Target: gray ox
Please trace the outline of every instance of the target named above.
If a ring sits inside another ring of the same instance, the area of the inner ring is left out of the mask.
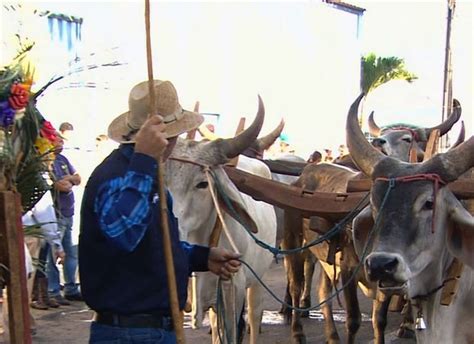
[[[376,343],[384,343],[384,331],[386,324],[386,319],[390,298],[376,293],[375,285],[368,282],[362,273],[358,274],[355,280],[348,282],[359,262],[354,250],[349,227],[331,242],[335,245],[331,250],[338,249],[338,254],[330,253],[330,248],[328,244],[313,246],[310,251],[319,259],[324,270],[320,278],[319,299],[324,300],[328,298],[332,290],[332,284],[339,272],[343,285],[348,284],[343,292],[346,303],[347,318],[346,322],[347,342],[353,343],[361,321],[361,316],[357,296],[357,281],[367,296],[374,298],[373,317],[374,334]],[[362,176],[357,171],[333,164],[308,165],[294,185],[310,191],[327,192],[346,192],[348,180]],[[426,147],[426,138],[432,130],[438,129],[445,134],[460,117],[461,110],[457,101],[453,115],[440,125],[432,128],[418,129],[419,135],[412,130],[396,130],[386,131],[382,137],[384,138],[383,151],[400,160],[408,160],[411,147]],[[287,210],[285,214],[285,236],[283,244],[286,249],[302,246],[302,240],[311,241],[317,237],[317,232],[324,232],[336,223],[317,217],[311,218],[312,224],[297,213]],[[290,289],[292,304],[297,304],[301,297],[303,278],[303,257],[299,255],[292,255],[285,258],[290,284]],[[331,302],[321,306],[325,320],[325,334],[329,343],[339,343],[339,337],[333,320]],[[295,312],[291,320],[292,334],[294,342],[304,342],[305,340],[299,312]],[[337,269],[331,264],[326,263],[335,260]],[[415,141],[424,138],[423,142]]]
[[[455,148],[443,154],[439,154],[427,161],[420,164],[405,163],[384,155],[372,147],[365,139],[357,123],[357,110],[360,98],[351,106],[347,120],[347,144],[354,160],[361,170],[372,179],[373,184],[370,195],[370,206],[354,220],[354,242],[358,253],[362,256],[365,245],[369,243],[367,255],[364,260],[365,271],[370,280],[378,283],[381,290],[404,290],[412,302],[413,312],[426,322],[426,330],[416,331],[417,343],[448,343],[465,344],[474,342],[474,242],[474,219],[441,180],[447,183],[454,181],[465,172],[474,166],[474,137]],[[446,282],[448,271],[455,257],[465,264],[454,299],[448,307],[440,305],[441,286]],[[385,178],[399,178],[391,189],[386,204],[382,204],[389,185]],[[372,234],[370,233],[376,218],[378,222]]]
[[[437,126],[430,128],[421,128],[405,124],[395,124],[381,128],[375,123],[373,111],[369,116],[368,125],[370,134],[375,137],[372,141],[372,145],[378,148],[385,154],[389,156],[395,157],[403,161],[410,161],[410,151],[412,148],[416,152],[417,160],[422,162],[428,139],[432,131],[436,129],[440,130],[440,136],[445,135],[459,119],[461,114],[460,111],[454,111],[452,115],[448,117],[446,121]],[[453,109],[460,108],[460,104],[455,98],[453,101]]]
[[[256,118],[250,127],[235,138],[200,142],[179,140],[166,167],[167,184],[175,200],[175,213],[180,220],[181,236],[194,243],[208,245],[217,216],[216,208],[213,202],[210,190],[215,185],[209,185],[205,171],[208,166],[215,174],[235,210],[237,210],[239,220],[249,225],[259,239],[274,245],[276,228],[276,220],[275,213],[271,205],[253,200],[250,196],[240,193],[222,169],[222,165],[245,150],[257,137],[263,123],[264,117],[263,103],[259,99],[259,110]],[[262,288],[254,276],[245,266],[232,278],[235,286],[234,299],[230,298],[233,293],[225,294],[225,316],[227,323],[227,329],[232,330],[237,322],[247,291],[248,316],[251,333],[250,343],[257,343],[263,307],[261,294]],[[235,215],[226,205],[221,196],[219,196],[219,204],[224,213],[224,220],[243,259],[262,277],[270,266],[272,259],[271,253],[256,245],[239,222],[235,219]],[[216,299],[217,277],[209,272],[198,277],[197,295],[202,309],[216,309]],[[268,167],[262,162],[241,156],[238,167],[267,178],[271,177]],[[219,343],[216,315],[210,311],[213,343]],[[218,245],[232,249],[227,236],[222,235]],[[237,333],[232,333],[231,342],[237,342]],[[224,334],[221,339],[227,340]]]

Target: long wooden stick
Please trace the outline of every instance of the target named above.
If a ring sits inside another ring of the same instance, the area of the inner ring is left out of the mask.
[[[0,196],[0,249],[2,249],[0,261],[5,265],[7,265],[9,270],[9,278],[7,278],[7,301],[4,307],[8,304],[8,315],[9,323],[10,343],[15,344],[28,344],[32,343],[30,326],[30,318],[25,266],[24,245],[21,220],[21,211],[20,196],[14,192],[8,191],[1,191]]]
[[[163,165],[162,159],[159,163],[158,174],[158,182],[161,217],[161,224],[163,243],[164,254],[166,266],[171,313],[177,340],[177,343],[185,343],[184,337],[184,333],[177,292],[177,288],[170,234],[168,219],[168,211],[167,207],[164,176]],[[148,80],[150,100],[151,115],[156,114],[156,98],[154,92],[154,80],[153,75],[151,42],[150,25],[150,4],[149,0],[145,0],[146,43],[148,74]]]

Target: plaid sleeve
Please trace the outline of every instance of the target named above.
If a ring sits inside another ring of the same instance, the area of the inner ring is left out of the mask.
[[[146,231],[151,218],[149,201],[153,183],[154,176],[156,175],[157,166],[156,162],[152,157],[137,153],[132,156],[128,172],[124,176],[112,179],[104,183],[99,189],[95,202],[95,211],[98,215],[101,229],[104,234],[113,244],[119,248],[129,252],[133,251],[141,241]]]

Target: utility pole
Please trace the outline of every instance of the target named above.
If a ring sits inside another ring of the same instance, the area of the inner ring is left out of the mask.
[[[445,121],[452,112],[452,78],[453,74],[452,65],[451,39],[452,23],[452,19],[454,15],[456,0],[447,0],[448,9],[447,14],[446,38],[445,55],[443,90],[442,121]],[[440,151],[444,151],[448,146],[449,141],[448,138],[448,134],[447,134],[440,138]]]

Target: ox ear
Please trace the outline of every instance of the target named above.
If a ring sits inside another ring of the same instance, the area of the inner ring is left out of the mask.
[[[447,238],[448,250],[457,258],[462,262],[474,269],[474,219],[468,211],[459,204],[457,204],[450,210],[450,216],[452,223],[447,232]]]
[[[369,234],[373,227],[374,223],[370,206],[367,206],[354,218],[353,223],[353,238],[355,250],[357,255],[361,257],[365,247],[367,244]]]
[[[220,183],[221,192],[218,192],[217,195],[220,208],[227,213],[238,222],[243,226],[248,228],[252,233],[257,233],[258,229],[257,225],[247,210],[247,207],[242,198],[238,190],[230,180],[225,173],[218,173],[220,179],[222,176],[226,181]]]

